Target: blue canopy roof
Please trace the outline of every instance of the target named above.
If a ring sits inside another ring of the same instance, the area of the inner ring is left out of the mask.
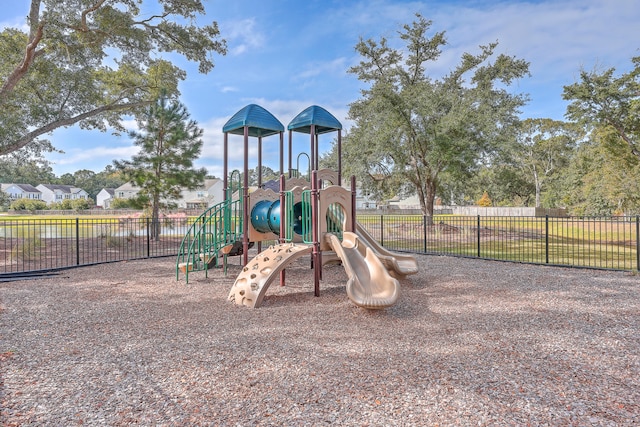
[[[250,104],[241,109],[231,117],[223,127],[223,132],[240,135],[244,135],[244,127],[248,126],[249,136],[258,137],[264,137],[276,134],[284,131],[284,125],[278,120],[267,110],[260,106],[255,104]]]
[[[314,105],[307,108],[297,115],[288,125],[287,129],[303,133],[311,133],[311,125],[315,125],[316,134],[320,134],[334,131],[342,129],[342,125],[335,117],[322,107]]]

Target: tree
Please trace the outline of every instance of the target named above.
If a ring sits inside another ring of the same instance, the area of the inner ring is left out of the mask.
[[[523,172],[522,168],[514,166],[512,162],[498,161],[492,161],[491,165],[484,165],[477,170],[471,179],[456,183],[449,180],[442,186],[446,191],[442,194],[463,195],[451,200],[457,204],[468,204],[480,198],[484,191],[490,193],[493,206],[531,206],[534,199],[535,190],[529,179]]]
[[[44,141],[24,148],[7,155],[0,157],[0,182],[9,183],[19,183],[30,184],[35,186],[42,183],[53,183],[55,179],[51,164],[45,157],[45,153],[55,151],[48,142]]]
[[[416,14],[417,20],[406,26],[398,33],[405,44],[406,61],[401,50],[391,48],[383,37],[379,42],[361,39],[355,48],[363,59],[360,63],[348,70],[370,86],[362,90],[362,98],[350,105],[349,116],[356,122],[344,143],[347,156],[345,164],[362,179],[364,173],[377,187],[400,190],[408,185],[417,193],[423,212],[430,217],[433,213],[434,201],[442,173],[446,171],[450,179],[463,180],[485,159],[504,142],[511,139],[519,108],[526,102],[526,96],[509,94],[505,89],[510,83],[528,73],[528,62],[500,54],[491,63],[497,43],[481,46],[478,54],[463,53],[459,66],[438,81],[426,75],[426,64],[439,58],[442,46],[447,43],[443,32],[427,35],[431,22]]]
[[[177,96],[178,82],[187,76],[184,71],[159,56],[158,52],[172,52],[199,63],[199,71],[207,74],[213,67],[212,53],[225,54],[225,41],[220,38],[216,22],[198,27],[194,22],[205,13],[201,0],[160,0],[144,3],[145,8],[153,2],[154,12],[140,10],[141,1],[125,0],[31,0],[27,18],[28,34],[12,27],[0,32],[0,156],[38,142],[40,138],[58,128],[79,124],[81,128],[105,130],[110,127],[118,131],[125,131],[120,119],[125,115],[141,113],[158,97],[162,90]]]
[[[8,209],[12,201],[11,197],[6,193],[4,191],[0,191],[0,211],[4,212]]]
[[[615,131],[612,127],[595,128],[587,140],[581,143],[566,170],[564,179],[558,185],[565,205],[571,207],[572,213],[576,215],[601,216],[621,212],[636,214],[640,211],[640,160],[630,152],[627,145],[618,137],[613,138],[618,141],[617,145],[608,142],[614,135]]]
[[[115,166],[124,172],[125,176],[141,189],[140,196],[148,200],[151,208],[151,236],[159,240],[160,231],[159,214],[160,207],[180,197],[181,190],[185,188],[192,190],[203,184],[207,169],[193,169],[193,160],[199,156],[203,143],[201,139],[203,132],[190,117],[184,106],[177,101],[170,101],[166,96],[162,96],[149,108],[144,120],[139,122],[139,126],[144,132],[130,132],[135,144],[141,151],[129,161],[115,161]]]
[[[535,187],[535,206],[540,208],[542,188],[549,178],[561,168],[567,165],[574,152],[576,142],[579,136],[577,128],[568,123],[546,119],[527,119],[521,123],[513,153],[516,164],[528,172]]]
[[[611,68],[601,73],[581,71],[579,82],[564,87],[563,98],[572,102],[568,105],[566,116],[570,119],[589,127],[604,126],[611,128],[616,138],[624,142],[633,155],[640,158],[640,57],[633,57],[632,62],[636,68],[618,77],[614,77],[615,69]]]

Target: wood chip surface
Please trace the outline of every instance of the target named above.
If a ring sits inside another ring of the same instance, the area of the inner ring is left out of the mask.
[[[229,426],[435,426],[456,425],[613,426],[640,425],[640,276],[619,272],[550,267],[437,256],[418,256],[420,273],[401,282],[401,295],[395,307],[372,312],[352,305],[345,292],[346,274],[339,265],[324,267],[320,298],[313,295],[313,273],[306,258],[286,269],[287,286],[272,283],[260,308],[254,309],[232,305],[226,298],[240,268],[234,259],[226,277],[221,269],[191,273],[189,283],[176,280],[174,258],[122,262],[65,270],[54,276],[0,283],[0,423],[4,426],[114,426],[137,425],[171,426],[194,425]]]

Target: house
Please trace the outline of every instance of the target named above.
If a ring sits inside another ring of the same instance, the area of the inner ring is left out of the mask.
[[[88,193],[82,189],[74,186],[66,185],[44,184],[39,184],[36,188],[40,191],[42,195],[41,199],[48,204],[63,202],[61,201],[70,199],[68,200],[88,199],[89,197]]]
[[[372,192],[364,188],[360,182],[356,182],[356,189],[355,206],[356,210],[377,209],[379,203],[373,196]],[[342,187],[350,191],[351,191],[351,186],[350,182],[345,182],[343,179]]]
[[[377,200],[373,199],[371,192],[368,190],[366,190],[359,186],[356,186],[356,196],[355,200],[356,206],[355,205],[356,210],[369,209],[376,209],[378,206]]]
[[[101,207],[105,209],[109,209],[110,205],[114,198],[115,193],[115,189],[111,188],[104,188],[96,195],[96,205]]]
[[[1,184],[1,190],[8,195],[11,200],[23,199],[42,200],[42,194],[40,190],[33,186],[29,184],[24,184],[9,183],[5,184]]]
[[[217,178],[205,179],[204,184],[194,190],[181,189],[180,198],[176,200],[171,200],[171,202],[176,203],[178,208],[189,209],[197,209],[210,207],[224,200],[223,187],[223,181]],[[104,189],[98,194],[97,199],[101,201],[101,195],[103,195],[110,205],[113,198],[126,199],[136,198],[141,188],[134,186],[130,181],[113,190],[113,193],[110,198],[106,198],[109,189]],[[107,210],[108,206],[102,205]]]
[[[177,202],[179,208],[194,209],[207,208],[216,205],[224,200],[223,185],[223,181],[217,178],[205,179],[204,184],[200,187],[194,190],[181,190],[181,198]]]
[[[407,197],[402,198],[398,196],[396,196],[391,199],[387,201],[387,206],[392,209],[421,209],[421,205],[418,196],[414,194]]]
[[[114,190],[114,198],[123,199],[129,199],[137,197],[137,196],[141,188],[134,186],[132,182],[127,182]]]

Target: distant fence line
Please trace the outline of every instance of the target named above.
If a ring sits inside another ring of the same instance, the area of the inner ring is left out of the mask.
[[[601,218],[545,217],[463,216],[440,215],[432,218],[420,215],[358,214],[357,219],[364,228],[385,247],[391,250],[426,254],[447,255],[550,265],[637,271],[640,264],[640,217]],[[78,217],[67,219],[0,219],[0,277],[23,272],[49,270],[108,262],[177,255],[180,244],[192,218],[163,218],[160,238],[156,240],[150,237],[150,221],[146,218],[131,218]]]
[[[77,216],[89,216],[93,215],[100,216],[122,216],[126,217],[133,216],[137,216],[141,215],[142,211],[137,209],[107,209],[93,208],[95,209],[73,210],[53,210],[49,209],[43,210],[36,210],[32,212],[26,211],[21,211],[9,210],[8,214],[16,214],[27,215],[31,214],[36,215],[54,215]],[[177,214],[188,216],[198,216],[202,213],[202,209],[176,209],[164,213],[169,216]]]
[[[434,210],[434,215],[442,215],[483,216],[532,217],[543,217],[547,216],[554,217],[568,217],[568,211],[564,208],[548,208],[526,207],[491,207],[469,206],[437,206]],[[403,209],[393,206],[383,208],[372,210],[363,210],[360,212],[370,214],[405,215],[422,215],[421,209]]]
[[[546,216],[557,217],[567,217],[569,212],[564,208],[509,207],[452,206],[439,206],[434,209],[434,215],[453,215],[474,216],[478,215],[485,216],[525,216],[542,217]],[[131,216],[140,215],[141,211],[133,209],[88,209],[84,210],[37,210],[33,212],[9,210],[10,214],[60,215],[77,216],[87,216],[91,215],[102,216]],[[415,208],[399,208],[395,206],[388,206],[383,208],[373,209],[359,209],[358,212],[366,214],[409,215],[423,215],[421,209]],[[166,212],[166,215],[170,216],[176,214],[190,216],[199,216],[202,211],[201,209],[186,209],[182,208]]]

